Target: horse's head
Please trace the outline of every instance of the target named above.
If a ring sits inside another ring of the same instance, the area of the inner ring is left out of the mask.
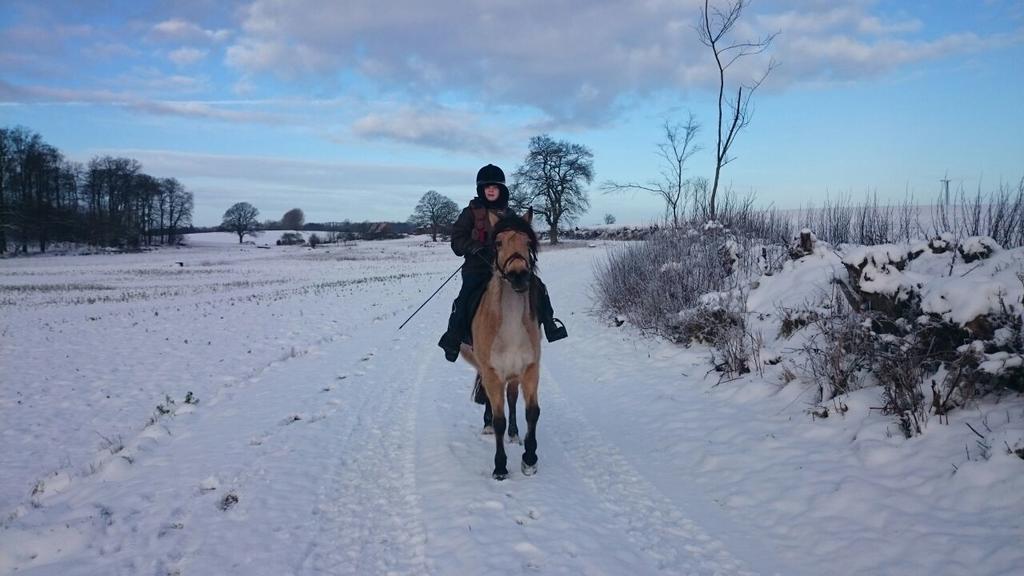
[[[529,289],[536,264],[538,243],[536,235],[532,228],[532,208],[524,218],[511,214],[505,216],[495,224],[492,232],[493,242],[496,250],[495,267],[502,278],[510,283],[514,291],[522,293]]]

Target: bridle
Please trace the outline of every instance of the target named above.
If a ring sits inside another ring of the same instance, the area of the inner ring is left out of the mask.
[[[495,250],[495,267],[502,279],[511,282],[506,272],[510,264],[517,260],[523,260],[526,264],[526,268],[532,277],[534,270],[533,261],[517,251],[509,256],[503,263],[498,261],[496,252],[500,251],[501,241],[495,238],[494,242]]]

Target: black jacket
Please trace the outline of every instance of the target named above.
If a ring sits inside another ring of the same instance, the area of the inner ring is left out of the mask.
[[[474,250],[482,246],[492,248],[490,234],[491,225],[488,219],[483,230],[477,228],[477,217],[474,210],[487,210],[479,199],[473,199],[467,208],[464,208],[452,227],[451,238],[451,246],[454,253],[458,256],[464,256],[466,261],[463,267],[463,275],[472,274],[490,274],[491,264],[474,254]]]

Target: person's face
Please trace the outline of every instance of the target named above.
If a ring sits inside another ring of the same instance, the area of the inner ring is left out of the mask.
[[[499,199],[501,191],[498,185],[493,184],[489,184],[484,187],[484,194],[486,199],[491,202],[497,201]]]

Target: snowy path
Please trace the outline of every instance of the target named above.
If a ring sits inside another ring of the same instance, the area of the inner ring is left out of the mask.
[[[446,303],[437,303],[399,332],[394,329],[397,311],[384,321],[361,322],[347,334],[322,337],[292,348],[289,354],[225,382],[197,405],[175,403],[171,413],[124,441],[125,449],[95,464],[95,474],[69,477],[64,487],[51,487],[4,532],[4,569],[37,574],[386,574],[476,574],[485,572],[575,574],[652,573],[681,574],[752,574],[758,572],[705,530],[638,470],[567,397],[558,384],[594,359],[549,348],[552,369],[545,369],[541,390],[540,475],[527,479],[517,473],[522,446],[509,447],[514,473],[506,483],[489,478],[494,438],[481,435],[481,409],[468,400],[472,374],[468,366],[445,363],[434,343],[437,327],[443,325]],[[398,299],[379,303],[384,310],[412,309],[412,303]],[[565,274],[586,273],[590,263],[583,260]],[[583,317],[584,311],[567,308],[563,314]]]
[[[241,283],[226,269],[224,282],[240,289],[204,292],[199,299],[159,302],[159,318],[174,318],[140,335],[135,319],[154,315],[147,302],[102,308],[103,319],[83,323],[78,306],[51,309],[45,337],[75,343],[92,352],[75,358],[80,388],[101,380],[112,404],[95,401],[84,424],[57,391],[34,398],[2,389],[0,409],[26,422],[53,411],[41,437],[16,427],[4,430],[3,516],[0,522],[0,574],[316,575],[327,574],[588,574],[815,575],[841,558],[840,574],[970,572],[973,564],[992,574],[1021,556],[1010,544],[1000,544],[991,560],[935,553],[947,539],[982,539],[985,518],[945,533],[928,533],[921,509],[934,503],[927,492],[901,491],[880,474],[877,489],[860,487],[844,500],[831,495],[891,459],[900,445],[863,453],[866,463],[847,456],[850,422],[798,423],[784,409],[800,399],[771,386],[710,389],[704,352],[642,339],[629,330],[611,328],[590,313],[591,259],[602,251],[579,248],[543,252],[544,276],[572,337],[543,349],[538,436],[539,473],[527,479],[519,471],[522,446],[508,446],[511,475],[504,483],[490,479],[494,438],[480,434],[482,409],[469,400],[473,373],[465,363],[447,364],[435,344],[456,287],[451,285],[401,331],[395,329],[447,274],[453,259],[442,246],[369,245],[365,261],[331,261],[302,277],[310,262],[276,264],[292,282]],[[912,540],[930,553],[904,558],[874,555],[879,543],[897,537],[906,526]],[[39,463],[53,460],[46,443],[63,436],[66,462],[39,478]],[[874,502],[891,492],[906,515],[892,524]],[[1017,502],[988,515],[1002,523],[1013,542]],[[163,351],[118,364],[121,350],[164,343]],[[79,335],[101,321],[106,347],[79,341]],[[152,411],[154,391],[175,395],[165,414]],[[113,436],[124,446],[96,451],[97,435]],[[24,323],[12,322],[4,329],[34,342]],[[73,378],[36,363],[43,376]],[[195,389],[199,404],[185,404],[181,395]],[[262,264],[245,259],[245,278]],[[175,331],[188,331],[185,342],[173,343]],[[800,481],[816,488],[810,492],[793,489]],[[191,381],[173,383],[179,368]],[[855,527],[850,538],[843,536],[845,521]],[[8,363],[30,355],[8,354]],[[219,342],[198,349],[193,342]],[[849,551],[834,547],[849,539]]]

